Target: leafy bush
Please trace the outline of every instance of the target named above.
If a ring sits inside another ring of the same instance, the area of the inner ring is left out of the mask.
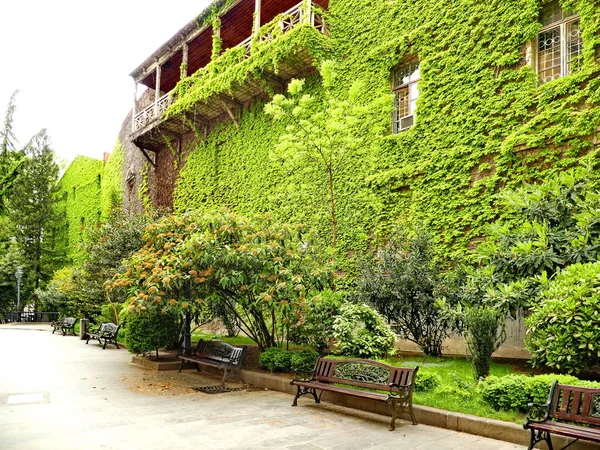
[[[496,309],[488,307],[472,307],[465,310],[462,316],[463,323],[466,330],[466,340],[476,379],[488,377],[492,359],[492,355],[504,341],[506,337],[505,328],[506,313],[501,309]]]
[[[178,343],[181,325],[178,315],[173,313],[164,313],[154,310],[146,310],[148,311],[137,312],[129,311],[125,314],[126,332],[125,342],[129,351],[136,354],[145,353],[155,351],[158,359],[158,349],[166,347],[175,347]]]
[[[399,235],[384,248],[379,251],[374,259],[365,265],[357,282],[357,295],[360,300],[371,304],[388,320],[396,323],[401,336],[417,344],[426,355],[441,356],[443,340],[448,336],[450,321],[435,304],[436,291],[442,287],[441,269],[434,264],[434,255],[429,236],[423,233],[419,233],[414,237]]]
[[[259,362],[263,367],[271,372],[289,372],[292,364],[292,352],[278,347],[271,347],[273,348],[268,348],[259,354]]]
[[[527,406],[530,402],[541,404],[546,403],[552,382],[557,379],[561,384],[567,384],[588,387],[600,387],[600,383],[580,380],[573,376],[565,375],[551,375],[540,375],[531,377],[524,375],[508,375],[501,377],[491,376],[479,383],[478,387],[478,391],[482,394],[483,400],[495,409],[519,410],[517,411],[527,412]]]
[[[414,390],[418,392],[429,392],[434,390],[441,384],[441,379],[439,375],[431,373],[420,371],[417,376],[415,381]]]
[[[395,341],[395,335],[382,317],[376,311],[366,304],[353,304],[347,303],[340,308],[340,315],[335,318],[333,326],[333,334],[336,340],[338,354],[368,358],[375,358],[382,357],[392,351]]]
[[[294,372],[309,373],[313,371],[316,361],[319,355],[316,352],[307,350],[302,350],[300,351],[295,351],[291,352],[291,368]]]
[[[543,289],[540,301],[532,306],[532,314],[525,320],[529,329],[526,340],[527,348],[532,352],[532,361],[535,366],[547,366],[563,371],[574,373],[589,370],[597,363],[600,352],[600,290],[600,262],[584,264],[574,264],[563,270],[551,282],[542,276]]]
[[[323,354],[327,347],[329,342],[333,336],[333,324],[343,302],[342,293],[326,290],[314,295],[307,297],[299,312],[299,318],[297,323],[290,331],[290,341],[294,343],[308,345],[315,349],[319,354]]]

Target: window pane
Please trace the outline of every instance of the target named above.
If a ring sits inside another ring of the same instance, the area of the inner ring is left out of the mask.
[[[419,79],[419,66],[418,62],[412,62],[414,63],[404,64],[397,69],[394,74],[393,87],[396,88],[409,83],[410,82],[415,81]]]
[[[556,27],[547,31],[540,33],[538,39],[538,71],[542,83],[550,81],[561,77],[561,72],[560,28],[561,27]]]
[[[399,118],[401,118],[410,115],[409,95],[409,91],[408,87],[400,89],[396,91],[396,111]]]
[[[566,24],[566,53],[567,51],[566,60],[566,74],[569,74],[575,71],[581,66],[582,60],[581,61],[582,53],[582,46],[581,31],[579,27],[579,20]]]
[[[560,22],[568,18],[577,15],[573,12],[569,11],[563,11],[559,4],[558,0],[555,0],[550,3],[543,7],[542,7],[540,15],[540,21],[544,27],[545,26]]]

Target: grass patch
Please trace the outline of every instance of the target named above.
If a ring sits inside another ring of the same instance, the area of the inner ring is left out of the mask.
[[[230,337],[225,335],[218,335],[200,332],[196,332],[192,333],[192,342],[196,344],[200,339],[207,340],[215,339],[221,341],[225,342],[231,345],[256,345],[255,341],[250,338],[246,336],[239,335],[234,337]]]
[[[402,357],[378,360],[384,363],[401,367],[412,367],[419,366],[419,373],[417,377],[417,384],[420,376],[425,373],[437,375],[442,382],[433,390],[428,392],[413,392],[413,403],[426,406],[488,418],[517,423],[522,423],[526,416],[516,411],[496,410],[484,402],[482,396],[476,389],[477,385],[470,362],[464,359],[457,358],[415,357]],[[516,373],[534,374],[532,371],[506,363],[492,362],[490,374],[500,376]],[[347,357],[330,356],[334,359],[346,359]]]

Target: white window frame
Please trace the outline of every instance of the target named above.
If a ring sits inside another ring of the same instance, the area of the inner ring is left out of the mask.
[[[420,61],[416,58],[412,58],[400,64],[394,71],[392,75],[392,91],[394,95],[394,110],[392,116],[392,130],[395,135],[413,126],[416,122],[416,106],[415,102],[419,95],[418,86],[420,79]],[[399,117],[399,92],[406,89],[408,93],[407,98],[409,114]],[[408,73],[404,76],[402,81],[397,80],[402,72]]]
[[[562,15],[561,19],[543,26],[538,33],[535,39],[533,48],[535,57],[534,60],[534,68],[539,77],[540,84],[548,82],[570,75],[573,71],[567,58],[568,52],[568,45],[567,32],[569,25],[580,21],[579,15],[575,14],[565,17],[564,11],[561,6]],[[542,79],[542,75],[539,64],[540,62],[539,53],[540,35],[555,28],[559,28],[560,38],[559,44],[560,52],[560,73],[557,78],[546,79]],[[549,6],[553,3],[551,3],[545,6]]]

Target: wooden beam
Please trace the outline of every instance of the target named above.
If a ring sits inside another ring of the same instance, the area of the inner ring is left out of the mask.
[[[261,22],[261,7],[262,1],[260,0],[255,0],[255,10],[254,15],[253,32],[253,36],[257,35],[259,31]]]
[[[137,101],[137,91],[138,85],[137,81],[134,80],[134,87],[133,100],[132,117],[132,121],[131,128],[132,132],[136,131],[135,128],[135,117],[137,113],[136,111]]]
[[[151,159],[146,150],[135,142],[134,143],[142,153],[143,155],[150,164],[155,168],[156,168],[156,163]]]
[[[155,98],[155,103],[157,103],[160,98],[160,93],[161,73],[161,68],[160,64],[157,64],[156,69],[156,77]]]
[[[239,124],[233,112],[229,106],[225,101],[221,100],[223,107],[226,111],[236,126],[238,128],[239,128]]]
[[[183,78],[187,77],[188,73],[188,66],[187,68],[188,62],[188,47],[187,42],[184,42],[182,49],[182,64],[184,69],[183,70],[181,74],[181,78]]]

